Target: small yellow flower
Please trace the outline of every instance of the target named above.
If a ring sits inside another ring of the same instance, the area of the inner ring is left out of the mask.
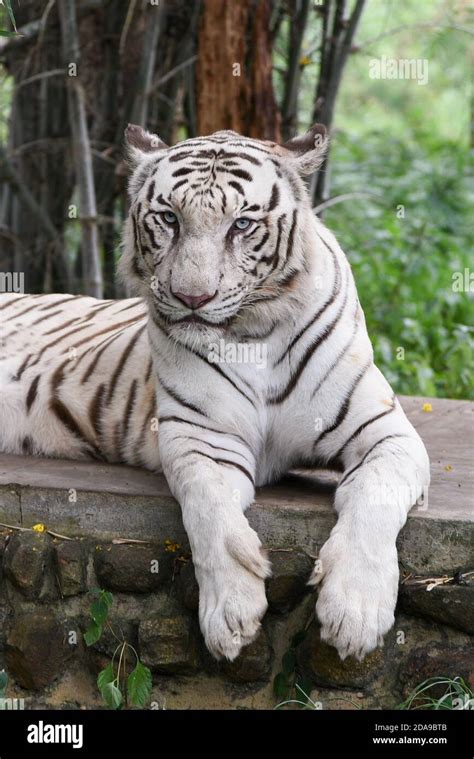
[[[174,553],[180,549],[181,545],[172,541],[168,539],[167,538],[164,542],[165,547],[165,551],[168,552]]]
[[[430,403],[424,403],[422,409],[423,411],[427,413],[432,412],[432,404]]]
[[[452,465],[448,464],[447,465],[446,464],[444,468],[445,470],[445,471],[449,472],[453,470],[453,469]]]
[[[37,532],[38,533],[42,533],[46,531],[47,529],[46,525],[43,523],[37,523],[32,527],[33,531]]]
[[[299,63],[299,65],[302,67],[309,65],[311,63],[311,59],[309,56],[305,55],[304,55],[300,58]]]

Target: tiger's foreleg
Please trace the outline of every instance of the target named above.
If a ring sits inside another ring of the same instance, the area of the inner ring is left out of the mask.
[[[254,639],[260,627],[260,621],[267,608],[264,581],[270,572],[270,566],[257,535],[248,523],[243,511],[254,499],[254,461],[246,446],[222,433],[212,434],[186,423],[170,421],[160,426],[160,448],[164,471],[171,490],[181,506],[183,521],[190,542],[196,577],[199,587],[199,616],[201,629],[208,648],[215,657],[233,660],[243,647]]]
[[[310,582],[321,585],[316,609],[321,625],[321,638],[336,647],[342,659],[351,654],[360,659],[383,642],[383,637],[394,623],[394,612],[397,598],[399,575],[396,543],[397,535],[404,524],[409,510],[420,497],[429,482],[429,462],[423,443],[397,403],[395,410],[378,425],[368,427],[352,441],[343,457],[345,470],[336,491],[335,502],[338,520],[328,540],[322,548]]]

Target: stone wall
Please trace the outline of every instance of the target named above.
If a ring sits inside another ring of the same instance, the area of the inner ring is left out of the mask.
[[[334,649],[321,642],[314,614],[315,594],[305,585],[315,558],[302,548],[284,545],[269,550],[274,572],[266,587],[269,607],[259,638],[233,663],[216,663],[206,651],[197,623],[198,591],[188,547],[164,536],[159,542],[117,543],[86,538],[64,539],[26,528],[18,530],[4,529],[0,532],[0,668],[5,667],[10,677],[9,696],[25,699],[26,708],[84,708],[102,705],[95,683],[97,672],[109,662],[117,641],[109,631],[90,649],[84,644],[83,633],[89,623],[89,611],[93,598],[88,591],[98,587],[112,591],[114,600],[110,615],[113,628],[138,650],[141,659],[153,672],[152,708],[272,708],[279,700],[273,693],[274,678],[282,669],[283,656],[289,683],[297,675],[304,680],[312,698],[323,708],[394,708],[422,680],[435,675],[462,676],[473,686],[474,586],[468,576],[454,575],[451,581],[427,591],[427,583],[402,583],[396,625],[387,637],[385,647],[368,656],[361,664],[351,658],[341,663]]]

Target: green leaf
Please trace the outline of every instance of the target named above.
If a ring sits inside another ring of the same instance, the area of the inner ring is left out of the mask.
[[[296,648],[304,639],[306,635],[306,631],[305,630],[301,630],[294,635],[291,641],[290,646],[292,648]]]
[[[16,32],[12,31],[4,30],[0,30],[0,36],[7,37],[14,37],[18,36]]]
[[[114,682],[110,682],[105,684],[101,691],[102,696],[107,705],[108,706],[113,709],[119,709],[122,704],[123,698],[120,690]]]
[[[289,685],[286,676],[282,671],[275,676],[273,683],[273,691],[275,696],[279,699],[283,699],[288,695]]]
[[[8,674],[3,670],[1,671],[0,672],[0,697],[4,697],[8,683],[9,679]]]
[[[99,689],[102,693],[103,688],[107,685],[112,682],[116,679],[114,673],[112,663],[111,663],[99,673],[97,679],[97,684]]]
[[[15,31],[16,32],[17,32],[16,23],[11,4],[11,0],[4,0],[4,3],[6,7],[13,27]]]
[[[152,685],[152,678],[151,671],[139,661],[138,661],[135,668],[128,677],[127,686],[127,692],[129,701],[132,706],[144,707],[150,697]]]
[[[103,625],[106,620],[108,613],[108,607],[102,598],[95,600],[91,606],[90,614],[95,623],[99,626]]]
[[[84,634],[84,639],[87,646],[91,646],[99,640],[102,634],[102,626],[96,622],[92,622]]]
[[[282,667],[283,673],[287,676],[293,674],[295,669],[296,661],[296,654],[294,649],[290,648],[282,657]]]

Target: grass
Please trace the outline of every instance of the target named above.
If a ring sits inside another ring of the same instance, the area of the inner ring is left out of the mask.
[[[433,677],[424,681],[414,688],[406,700],[394,707],[398,710],[467,710],[474,709],[474,693],[461,677]],[[313,701],[304,689],[296,683],[295,688],[295,698],[289,698],[277,704],[273,709],[277,710],[292,705],[304,710],[322,710],[322,703]],[[362,706],[347,697],[327,698],[326,703],[333,701],[344,701],[361,710]]]

